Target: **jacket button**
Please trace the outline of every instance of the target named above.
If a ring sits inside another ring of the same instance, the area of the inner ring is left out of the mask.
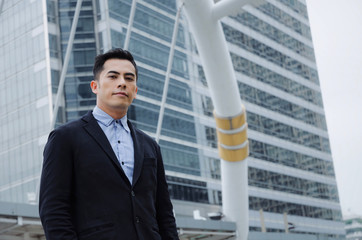
[[[140,221],[139,217],[134,218],[136,219],[136,223],[139,223]]]
[[[134,197],[135,197],[135,195],[134,191],[131,191],[131,196]]]

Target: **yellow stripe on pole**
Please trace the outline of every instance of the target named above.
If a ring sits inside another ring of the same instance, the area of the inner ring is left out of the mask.
[[[249,154],[249,149],[248,144],[247,133],[246,112],[244,106],[242,106],[243,112],[233,117],[218,117],[214,111],[214,116],[216,123],[216,128],[218,140],[219,144],[218,145],[219,154],[221,158],[227,161],[241,161],[247,158]]]
[[[239,130],[241,131],[233,132],[227,131],[223,131],[219,129],[217,129],[217,133],[218,141],[223,144],[229,146],[235,146],[243,144],[246,140],[247,142],[247,124],[246,124]]]
[[[244,106],[243,109],[242,113],[234,117],[218,117],[214,111],[214,117],[216,122],[216,126],[221,129],[226,130],[230,130],[240,128],[246,123],[246,116]]]
[[[232,150],[234,149],[229,149],[223,148],[220,144],[218,145],[219,155],[221,159],[228,161],[235,162],[244,160],[248,157],[249,153],[249,144],[247,143],[243,148]]]

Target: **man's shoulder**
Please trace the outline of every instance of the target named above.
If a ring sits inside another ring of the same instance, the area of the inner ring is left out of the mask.
[[[92,121],[90,117],[92,117],[92,113],[91,112],[78,119],[70,121],[57,127],[49,133],[48,142],[54,142],[71,143],[78,142],[84,135],[84,126],[88,123],[86,122]]]
[[[74,131],[78,129],[82,129],[80,128],[86,124],[86,123],[90,121],[92,117],[92,113],[90,112],[87,113],[87,114],[75,120],[72,120],[68,122],[61,125],[54,129],[54,131],[61,132],[66,131]]]

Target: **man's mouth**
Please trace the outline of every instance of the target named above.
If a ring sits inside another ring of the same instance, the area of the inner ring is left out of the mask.
[[[115,95],[119,95],[128,97],[128,94],[125,92],[116,92],[112,94]]]

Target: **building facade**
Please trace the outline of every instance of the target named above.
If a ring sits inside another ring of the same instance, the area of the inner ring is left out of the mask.
[[[255,6],[248,5],[233,15],[221,20],[237,79],[241,98],[246,107],[250,150],[249,164],[249,199],[250,233],[259,232],[290,233],[321,236],[337,239],[345,236],[324,111],[305,0],[265,0]],[[3,76],[0,80],[6,88],[1,95],[0,196],[0,201],[36,204],[36,199],[42,159],[42,151],[47,139],[53,115],[52,111],[65,58],[67,45],[73,44],[55,126],[78,118],[95,106],[95,95],[91,93],[89,84],[92,79],[92,68],[95,55],[113,48],[123,48],[128,27],[132,0],[83,0],[74,39],[69,40],[77,0],[12,0],[1,2],[0,17],[0,71]],[[221,211],[220,161],[218,156],[215,123],[212,116],[213,106],[201,62],[185,16],[181,13],[160,139],[170,193],[174,204],[176,217],[189,217],[197,209],[205,216],[210,212]],[[138,96],[129,110],[128,117],[137,127],[154,137],[156,133],[176,13],[179,5],[176,0],[137,0],[129,47],[139,67]]]
[[[362,218],[361,216],[351,215],[344,218],[346,234],[346,239],[355,240],[362,240]]]
[[[36,203],[36,193],[39,180],[39,172],[41,168],[42,150],[50,129],[51,103],[51,93],[48,87],[51,81],[50,70],[50,61],[47,17],[43,11],[46,7],[46,3],[41,1],[1,1],[0,6],[0,61],[1,83],[4,87],[1,97],[0,116],[0,130],[1,134],[0,153],[0,201]]]

